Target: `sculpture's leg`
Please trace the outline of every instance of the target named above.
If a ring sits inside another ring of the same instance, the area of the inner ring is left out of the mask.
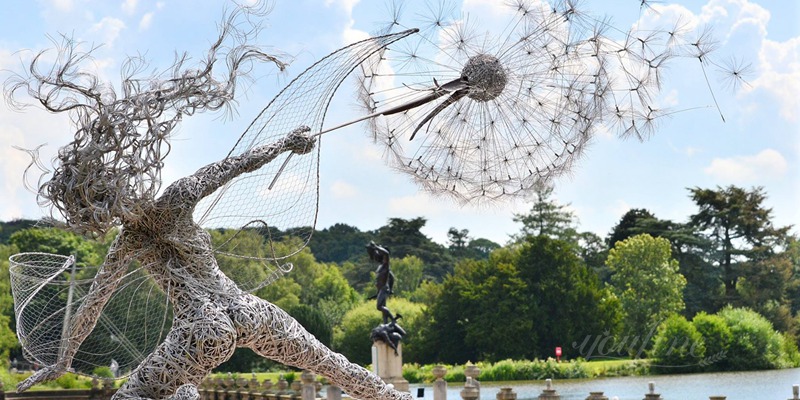
[[[251,348],[258,354],[281,363],[312,371],[325,377],[331,383],[338,386],[352,397],[364,400],[412,400],[411,394],[397,391],[387,386],[381,379],[364,368],[350,362],[342,355],[329,349],[308,332],[293,318],[277,306],[254,296],[247,295],[241,297],[239,302],[230,307],[230,316],[238,332],[239,338],[237,345]]]
[[[376,304],[378,311],[382,312],[383,319],[383,323],[386,324],[391,320],[393,321],[395,318],[390,311],[386,306],[388,295],[387,291],[384,289],[380,289],[377,296],[377,300]]]
[[[164,342],[146,359],[137,368],[114,396],[113,400],[198,400],[199,396],[196,386],[204,379],[211,370],[231,357],[236,345],[236,332],[231,321],[225,312],[218,306],[209,302],[199,302],[175,307],[181,312],[174,320],[173,325]]]

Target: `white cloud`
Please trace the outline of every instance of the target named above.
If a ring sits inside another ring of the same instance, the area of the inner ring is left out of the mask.
[[[122,10],[127,14],[131,15],[135,12],[138,2],[138,0],[124,0],[121,6]]]
[[[113,46],[113,42],[118,38],[121,31],[126,28],[125,23],[119,19],[111,17],[104,17],[98,23],[94,24],[90,30],[91,33],[99,34],[101,42],[110,47]]]
[[[608,207],[609,211],[612,215],[617,215],[621,216],[633,208],[626,202],[622,199],[617,199],[612,205]]]
[[[762,73],[751,82],[750,90],[763,89],[775,98],[779,103],[781,117],[789,121],[795,122],[799,121],[800,107],[800,65],[800,35],[786,41],[780,42],[765,39],[759,53],[759,69]]]
[[[154,14],[153,12],[149,12],[145,14],[144,14],[140,20],[138,28],[141,31],[147,30],[151,25]]]
[[[419,192],[413,195],[391,198],[389,201],[388,210],[390,215],[397,215],[401,217],[414,217],[422,215],[436,215],[442,212],[444,209],[440,201],[423,192]]]
[[[360,160],[371,162],[382,162],[384,158],[381,152],[381,147],[371,142],[362,146],[360,153],[359,151],[356,155]]]
[[[332,193],[334,198],[340,199],[353,198],[357,197],[358,193],[358,189],[352,185],[346,182],[341,180],[337,180],[332,184],[330,189]]]
[[[342,33],[343,44],[347,45],[369,38],[371,35],[367,32],[353,28],[355,21],[352,19],[350,19],[347,25]]]
[[[672,89],[667,93],[661,96],[658,102],[658,107],[663,109],[675,107],[680,104],[678,90]]]
[[[72,0],[52,0],[51,4],[57,9],[61,11],[68,11],[72,10],[74,3]]]
[[[756,68],[757,74],[755,78],[751,77],[750,85],[745,87],[745,93],[750,93],[761,88],[778,101],[781,116],[789,121],[796,122],[800,113],[800,98],[797,94],[800,90],[800,36],[796,36],[781,42],[768,39],[768,26],[771,16],[769,11],[760,5],[748,0],[711,0],[703,9],[700,17],[703,22],[731,24],[727,30],[726,41],[736,44],[737,50],[743,51],[745,62],[752,62]],[[751,47],[758,56],[746,56]]]
[[[352,11],[354,7],[358,4],[360,0],[325,0],[325,6],[329,7],[335,4],[337,6],[343,9],[348,15],[352,15]]]
[[[705,173],[720,181],[734,183],[751,183],[772,178],[780,178],[788,171],[788,164],[785,158],[777,151],[773,149],[766,149],[755,155],[743,156],[738,156],[727,158],[715,158],[708,167],[704,169]]]
[[[700,148],[689,146],[688,146],[683,149],[683,152],[686,156],[691,157],[700,152],[701,150]]]
[[[70,136],[72,125],[67,115],[53,115],[34,107],[27,108],[21,112],[14,112],[4,106],[0,106],[0,176],[0,192],[2,196],[0,203],[0,220],[9,220],[19,218],[37,218],[44,214],[37,203],[35,194],[26,188],[23,178],[25,170],[31,163],[31,157],[25,152],[14,148],[14,146],[25,149],[34,149],[41,145],[50,144],[39,148],[40,159],[45,167],[50,167],[50,161],[60,146],[64,145]],[[33,166],[27,178],[29,186],[35,187],[41,173],[39,169]],[[17,100],[24,102],[31,100],[21,95]]]

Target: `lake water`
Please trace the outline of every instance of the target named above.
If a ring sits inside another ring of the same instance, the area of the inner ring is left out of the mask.
[[[800,368],[779,370],[747,372],[739,372],[633,377],[601,378],[581,380],[555,380],[552,385],[558,392],[562,400],[583,400],[588,396],[590,391],[602,391],[610,400],[615,396],[622,400],[642,400],[648,389],[648,382],[654,382],[656,391],[666,400],[708,400],[710,395],[726,395],[728,400],[784,400],[792,398],[792,385],[800,383]],[[519,400],[535,400],[544,388],[544,381],[527,381],[525,382],[481,382],[481,400],[493,400],[501,387],[512,387],[517,394]],[[423,400],[432,400],[433,396],[431,384],[411,385],[411,394],[416,397],[418,387],[425,387]],[[460,391],[464,385],[448,384],[448,400],[460,400]]]

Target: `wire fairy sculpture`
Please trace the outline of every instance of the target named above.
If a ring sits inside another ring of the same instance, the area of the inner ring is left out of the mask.
[[[358,399],[410,399],[410,394],[397,392],[370,372],[327,348],[282,309],[245,291],[219,269],[208,233],[194,219],[243,229],[262,228],[270,234],[265,219],[291,221],[312,218],[311,231],[316,213],[316,156],[298,156],[288,160],[288,154],[302,155],[319,151],[319,142],[311,132],[321,129],[327,107],[335,90],[352,70],[368,56],[414,31],[378,36],[345,47],[318,62],[289,84],[252,123],[228,156],[161,189],[160,173],[173,129],[186,116],[232,105],[236,84],[252,62],[270,62],[283,69],[281,61],[248,43],[256,29],[241,23],[264,10],[240,7],[225,20],[220,35],[199,68],[190,68],[186,57],[179,59],[167,76],[138,81],[131,76],[142,68],[141,60],[130,61],[120,95],[80,67],[90,56],[68,40],[61,48],[54,68],[41,72],[41,54],[33,59],[28,75],[10,81],[6,92],[13,101],[15,92],[23,90],[52,112],[70,112],[77,127],[74,140],[59,150],[54,171],[36,188],[41,202],[51,206],[58,226],[87,235],[102,235],[121,225],[101,267],[78,266],[74,257],[37,253],[20,253],[9,258],[19,337],[27,356],[46,365],[17,386],[21,392],[40,382],[51,380],[76,367],[93,367],[84,360],[105,352],[91,337],[100,332],[134,355],[129,362],[138,364],[113,399],[199,400],[197,385],[215,367],[230,358],[236,347],[246,347],[267,358],[320,374]],[[134,304],[137,297],[120,295],[147,287],[151,281],[151,290],[164,292],[173,315],[171,327],[163,321],[152,338],[142,326],[122,327],[113,323],[130,315],[110,315],[108,305],[122,299],[122,311],[151,306]],[[276,164],[290,172],[281,184],[297,189],[288,196],[257,193],[276,172],[265,168]],[[255,288],[269,283],[281,272],[280,257],[263,257],[277,265],[265,279],[248,283]],[[227,61],[227,73],[217,78],[217,59]],[[248,208],[242,198],[252,200],[256,208]],[[220,207],[235,202],[236,210]]]
[[[280,60],[249,44],[258,29],[247,23],[264,9],[240,7],[225,20],[221,34],[198,69],[181,57],[167,74],[144,80],[132,78],[145,67],[141,58],[127,63],[120,95],[80,67],[91,56],[69,41],[63,45],[52,70],[40,70],[41,54],[33,59],[28,75],[10,81],[6,92],[13,103],[15,93],[22,90],[52,112],[69,112],[77,128],[73,141],[59,150],[54,171],[36,187],[41,203],[51,206],[57,225],[85,235],[101,235],[122,226],[101,267],[81,266],[70,256],[35,253],[18,254],[9,259],[19,337],[27,355],[47,366],[18,385],[19,391],[59,376],[71,368],[98,366],[87,359],[110,354],[91,335],[104,335],[132,355],[119,366],[137,365],[114,399],[198,399],[197,384],[210,370],[229,358],[236,347],[248,347],[263,356],[285,364],[313,370],[358,399],[410,399],[410,395],[386,386],[379,378],[324,346],[282,309],[247,292],[270,283],[291,267],[284,260],[307,243],[316,221],[319,135],[364,119],[396,169],[409,174],[427,190],[467,202],[523,195],[539,184],[568,172],[601,124],[610,126],[623,137],[647,138],[664,112],[656,106],[664,64],[680,57],[698,59],[704,74],[715,46],[707,30],[691,34],[679,20],[674,28],[661,31],[627,30],[619,41],[606,34],[614,27],[581,11],[574,0],[511,0],[514,17],[499,36],[475,34],[466,20],[450,22],[448,1],[435,2],[421,30],[408,29],[397,6],[388,29],[380,35],[338,50],[308,69],[282,91],[249,126],[227,157],[161,189],[160,172],[169,149],[171,132],[185,116],[232,106],[237,81],[246,75],[250,62],[262,61],[284,68]],[[202,225],[258,231],[272,244],[273,226],[308,226],[293,233],[304,240],[288,254],[238,255],[236,237],[215,249]],[[360,65],[359,98],[368,114],[354,121],[322,130],[329,101],[346,76]],[[214,254],[252,258],[264,263],[266,274],[245,282],[235,282],[220,271]],[[160,328],[118,327],[116,316],[130,324],[129,314],[143,289],[148,293],[143,320]],[[218,79],[217,60],[225,58],[228,72]],[[412,34],[416,41],[396,42]],[[172,327],[164,319],[172,309]],[[737,82],[740,70],[731,72]]]
[[[662,117],[675,113],[658,105],[666,68],[680,60],[694,60],[708,83],[707,70],[723,70],[735,89],[748,65],[735,62],[731,71],[711,56],[718,46],[709,29],[694,30],[687,21],[678,19],[671,27],[659,30],[637,26],[621,31],[608,20],[585,11],[579,0],[515,0],[494,4],[506,20],[490,32],[486,16],[480,16],[481,26],[468,15],[461,15],[452,0],[430,1],[422,13],[406,9],[409,2],[391,1],[389,22],[380,32],[392,32],[412,26],[420,28],[420,32],[373,56],[362,68],[358,90],[364,110],[371,116],[368,129],[375,141],[383,147],[389,163],[431,193],[449,196],[463,203],[482,203],[503,197],[529,195],[538,184],[568,173],[601,127],[620,136],[644,139],[652,135]],[[638,2],[642,15],[649,11],[649,1]]]

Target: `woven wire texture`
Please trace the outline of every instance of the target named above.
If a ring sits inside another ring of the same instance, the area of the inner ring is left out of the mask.
[[[461,15],[452,1],[432,1],[412,9],[410,2],[393,1],[386,31],[419,27],[420,33],[394,45],[363,67],[359,88],[362,104],[369,114],[402,104],[425,103],[420,106],[370,120],[369,130],[390,163],[432,193],[453,197],[460,202],[480,203],[507,196],[527,195],[541,181],[548,181],[570,172],[598,130],[608,130],[622,137],[644,139],[653,134],[661,118],[676,111],[658,107],[665,69],[680,60],[689,61],[701,77],[709,67],[724,68],[710,57],[717,45],[708,29],[693,30],[682,20],[663,30],[617,29],[608,21],[583,11],[581,1],[512,0],[505,2],[507,22],[494,32],[480,25],[486,17]],[[727,71],[736,86],[739,71]],[[645,13],[648,1],[637,2]]]
[[[68,330],[70,321],[85,300],[98,267],[82,265],[73,258],[61,255],[42,253],[21,253],[11,256],[9,269],[17,323],[17,334],[27,359],[44,366],[56,365],[61,354],[68,346]],[[167,297],[143,270],[132,265],[105,306],[97,325],[79,348],[72,366],[77,372],[90,373],[97,367],[110,365],[112,359],[117,362],[120,371],[131,371],[163,340],[172,323],[172,316]]]
[[[12,85],[12,90],[24,89],[52,112],[73,111],[78,129],[74,141],[60,149],[55,172],[39,186],[39,194],[65,221],[60,226],[85,234],[104,234],[117,224],[122,226],[101,267],[83,265],[69,256],[35,253],[15,254],[10,260],[19,338],[27,356],[45,366],[17,387],[24,391],[37,382],[53,380],[68,370],[89,374],[95,366],[108,366],[114,360],[129,379],[116,393],[114,399],[198,400],[197,386],[211,370],[231,357],[236,347],[246,347],[263,356],[293,367],[313,370],[358,399],[410,399],[410,395],[393,390],[374,375],[327,348],[282,309],[243,290],[219,269],[216,255],[235,255],[237,235],[219,249],[213,249],[209,233],[196,222],[264,233],[271,244],[270,227],[305,219],[312,225],[298,234],[307,242],[316,214],[319,144],[313,133],[321,128],[330,98],[346,76],[370,55],[413,31],[396,33],[368,39],[336,51],[305,71],[275,98],[244,133],[228,156],[168,185],[159,195],[161,162],[168,152],[170,130],[185,116],[204,109],[216,109],[231,101],[239,66],[247,59],[280,62],[246,45],[246,37],[240,37],[239,47],[221,46],[229,30],[225,30],[213,48],[204,69],[183,69],[183,60],[177,63],[169,80],[125,81],[125,96],[118,99],[79,67],[89,54],[77,53],[71,42],[59,52],[59,64],[48,72],[39,74],[34,60],[32,75]],[[217,81],[211,74],[218,49],[228,49],[229,81]],[[279,267],[241,284],[246,289],[257,288],[277,279],[283,271]],[[247,257],[279,263],[281,258],[269,251]],[[262,191],[282,171],[276,185],[267,194]],[[74,96],[60,97],[64,91],[75,91]],[[295,156],[284,166],[288,153]]]

